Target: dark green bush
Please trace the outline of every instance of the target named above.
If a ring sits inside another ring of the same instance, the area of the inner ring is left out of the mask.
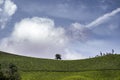
[[[1,68],[1,63],[0,66],[0,80],[2,80],[3,76],[3,74]]]
[[[1,70],[1,64],[0,67],[0,80],[21,80],[21,78],[16,65],[12,64],[9,64],[9,68],[7,69],[5,69]]]

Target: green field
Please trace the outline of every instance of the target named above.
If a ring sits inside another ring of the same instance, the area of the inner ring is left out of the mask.
[[[22,79],[23,80],[120,80],[120,55],[113,55],[113,54],[100,57],[93,58],[80,60],[57,60],[47,59],[43,59],[28,57],[21,56],[9,54],[8,53],[0,52],[0,62],[2,65],[3,63],[2,68],[6,68],[6,67],[9,63],[13,63],[17,65],[19,69]]]
[[[92,71],[78,72],[23,72],[22,75],[23,80],[120,80],[120,71],[119,70],[115,71],[114,70],[110,70],[108,71]]]

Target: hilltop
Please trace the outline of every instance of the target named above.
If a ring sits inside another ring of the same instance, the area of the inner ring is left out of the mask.
[[[1,65],[2,63],[4,64],[3,67],[6,67],[4,66],[10,63],[12,63],[16,64],[21,71],[44,71],[63,72],[67,72],[74,71],[72,72],[87,71],[103,70],[119,70],[120,68],[120,55],[116,54],[114,54],[98,57],[86,59],[78,60],[57,60],[36,58],[30,57],[21,56],[8,53],[4,52],[0,52],[0,61]]]

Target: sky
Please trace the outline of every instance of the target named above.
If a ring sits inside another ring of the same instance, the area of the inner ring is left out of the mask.
[[[120,0],[0,0],[0,51],[10,52],[10,53],[27,56],[42,58],[48,58],[53,59],[55,58],[55,54],[61,54],[63,59],[67,60],[82,59],[90,57],[94,57],[100,53],[100,51],[104,53],[109,52],[113,49],[115,50],[115,53],[119,54],[120,52],[120,21]]]

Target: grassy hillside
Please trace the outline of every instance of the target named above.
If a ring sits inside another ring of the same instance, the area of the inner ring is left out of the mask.
[[[120,55],[110,55],[99,57],[87,59],[79,60],[61,60],[43,59],[36,58],[21,56],[15,55],[3,52],[0,52],[0,63],[1,63],[3,68],[5,68],[9,63],[13,63],[17,65],[19,68],[21,74],[22,80],[120,80]]]
[[[6,53],[2,52],[0,52],[0,63],[4,63],[3,67],[9,63],[13,63],[17,65],[18,66],[20,70],[27,71],[62,71],[60,72],[64,71],[62,72],[67,71],[77,71],[92,70],[105,70],[103,69],[107,70],[106,69],[116,70],[120,69],[120,55],[111,55],[100,57],[93,58],[89,59],[77,60],[59,60],[43,59],[35,58],[27,57],[19,56]]]

